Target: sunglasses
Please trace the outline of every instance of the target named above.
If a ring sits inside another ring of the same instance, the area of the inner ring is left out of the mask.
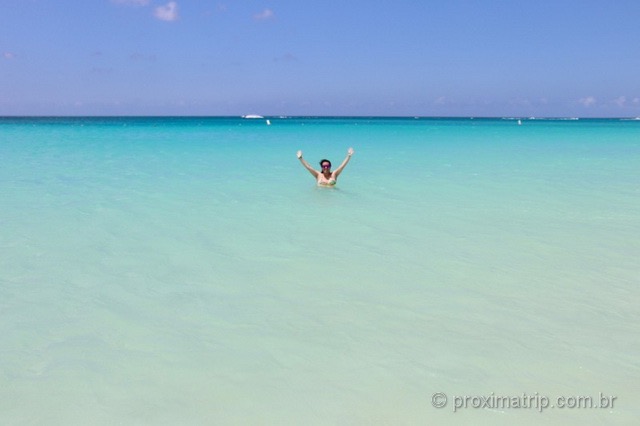
[[[324,170],[325,168],[329,168],[332,166],[329,164],[324,164],[321,166]]]

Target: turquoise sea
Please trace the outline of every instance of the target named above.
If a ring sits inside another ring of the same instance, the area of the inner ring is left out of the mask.
[[[611,119],[549,120],[398,118],[315,118],[269,117],[271,126],[261,118],[0,118],[0,425],[118,424],[293,425],[553,424],[557,425],[638,424],[640,389],[640,120]],[[314,167],[324,157],[339,165],[350,146],[356,151],[334,188],[319,188],[295,156],[299,148]],[[523,396],[548,397],[553,409],[486,406],[490,396]],[[557,407],[557,397],[590,396],[599,404],[603,395],[617,398],[606,408]],[[436,408],[442,397],[446,393],[447,406]],[[466,397],[467,406],[455,408]]]

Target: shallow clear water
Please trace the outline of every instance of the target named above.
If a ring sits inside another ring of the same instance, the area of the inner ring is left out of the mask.
[[[640,298],[640,122],[615,120],[527,120],[453,119],[271,118],[271,122],[230,118],[0,118],[0,421],[9,424],[139,423],[152,424],[421,424],[434,422],[456,424],[632,424],[640,415],[638,409]],[[597,395],[601,393],[618,396],[613,410],[466,409],[453,414],[451,404],[439,411],[430,404],[435,391],[455,395]],[[314,167],[322,157],[338,165],[351,145],[356,152],[334,189],[317,188],[311,175],[299,165],[294,153],[300,148]]]

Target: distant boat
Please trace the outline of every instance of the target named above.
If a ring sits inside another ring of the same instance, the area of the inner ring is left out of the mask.
[[[271,125],[271,123],[269,119],[267,119],[266,122],[267,125]]]
[[[247,115],[243,115],[242,118],[249,119],[263,119],[264,117],[259,115],[249,114]]]
[[[522,125],[522,122],[519,118],[517,122],[518,125]]]

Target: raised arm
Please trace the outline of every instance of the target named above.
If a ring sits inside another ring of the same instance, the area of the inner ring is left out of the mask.
[[[338,177],[344,168],[348,163],[350,159],[354,152],[353,148],[349,148],[346,157],[340,166],[333,173],[336,178]]]
[[[301,149],[297,152],[297,156],[303,166],[304,166],[316,179],[319,173],[319,172],[313,169],[309,163],[303,158]]]

